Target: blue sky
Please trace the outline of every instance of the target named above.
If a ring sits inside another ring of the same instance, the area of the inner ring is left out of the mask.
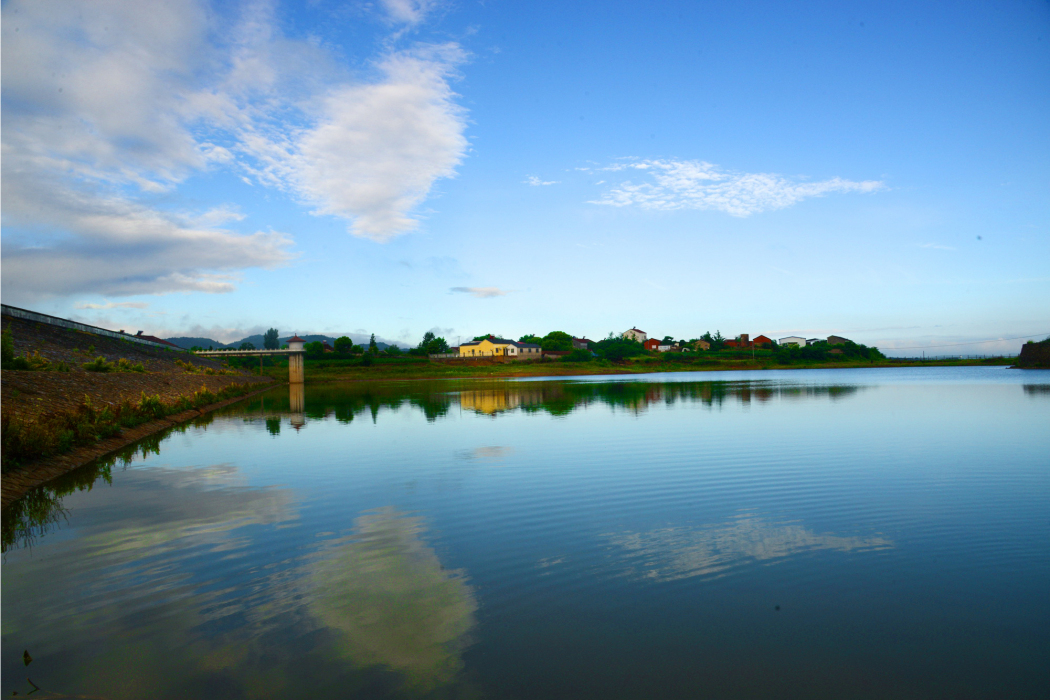
[[[966,345],[953,344],[1050,333],[1050,5],[1044,2],[954,3],[544,3],[390,0],[372,3],[24,2],[3,3],[3,184],[2,293],[6,303],[115,328],[233,340],[272,326],[287,332],[360,333],[412,345],[431,329],[453,341],[487,332],[511,336],[560,330],[595,338],[636,326],[656,336],[838,334],[881,347],[977,353],[1017,350],[1022,340]]]

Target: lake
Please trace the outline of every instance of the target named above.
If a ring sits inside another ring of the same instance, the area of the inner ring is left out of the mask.
[[[34,491],[4,512],[2,583],[2,694],[50,693],[112,698],[1046,698],[1050,681],[1050,372],[966,367],[689,373],[537,380],[394,382],[285,386],[166,432]]]

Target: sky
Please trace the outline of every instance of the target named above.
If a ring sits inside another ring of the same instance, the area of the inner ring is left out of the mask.
[[[274,327],[283,333],[374,334],[381,340],[414,346],[429,329],[455,343],[487,332],[513,338],[559,330],[596,340],[635,326],[656,337],[694,338],[704,333],[818,337],[837,334],[902,355],[1016,352],[1026,338],[1050,332],[1050,2],[1003,0],[995,3],[833,2],[528,2],[415,0],[272,2],[8,0],[2,4],[2,248],[2,302],[113,329],[231,341]]]

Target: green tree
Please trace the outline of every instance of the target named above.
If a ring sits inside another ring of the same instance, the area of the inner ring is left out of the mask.
[[[370,337],[368,352],[373,355],[378,354],[379,350],[378,346],[375,339],[375,334],[373,333]]]
[[[246,341],[241,343],[238,349],[243,351],[250,350],[256,350],[255,345],[250,342]]]
[[[321,357],[324,353],[322,341],[315,341],[304,344],[304,349],[308,357],[314,358]]]
[[[519,338],[519,342],[535,344],[540,344],[542,340],[540,337],[533,334],[528,334]]]
[[[435,339],[434,333],[428,330],[424,335],[421,341],[418,346],[419,349],[426,350],[431,342]]]
[[[400,356],[402,353],[401,349],[395,344],[391,344],[386,348],[385,353],[390,356],[395,357]]]
[[[272,328],[264,332],[264,340],[263,345],[265,349],[279,349],[278,329]]]
[[[448,342],[442,337],[435,337],[429,344],[427,347],[428,354],[439,354],[448,353],[450,349]]]
[[[337,352],[341,354],[346,354],[350,352],[353,346],[351,339],[347,336],[343,336],[336,339],[334,343],[334,347]]]
[[[701,339],[704,340],[710,344],[710,350],[722,350],[725,346],[725,339],[718,330],[713,336],[709,331],[704,333]]]
[[[490,338],[492,338],[497,337],[491,334],[485,334],[473,338],[474,341],[479,341],[484,340]]]
[[[631,357],[644,354],[646,351],[641,343],[631,339],[626,339],[610,334],[610,336],[595,344],[595,350],[600,357],[614,361],[621,361]]]
[[[573,349],[572,342],[572,336],[567,333],[559,331],[554,331],[549,333],[541,340],[540,345],[544,351],[569,351]]]

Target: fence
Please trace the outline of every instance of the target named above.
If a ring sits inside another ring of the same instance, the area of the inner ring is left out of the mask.
[[[21,319],[80,331],[102,336],[110,337],[126,341],[154,347],[186,352],[184,349],[147,340],[131,335],[52,316],[0,303],[0,314]]]

